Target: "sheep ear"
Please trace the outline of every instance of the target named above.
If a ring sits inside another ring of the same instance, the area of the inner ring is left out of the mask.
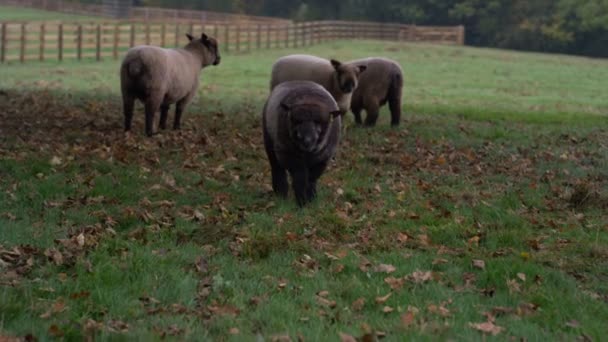
[[[330,61],[332,65],[336,70],[340,67],[341,64],[342,63],[334,59],[331,59]]]
[[[336,110],[338,111],[331,111],[330,113],[331,117],[335,119],[336,118],[342,115],[342,111],[340,110]]]
[[[192,34],[186,33],[186,34],[186,35],[190,42],[191,41],[195,38],[191,35]]]
[[[365,65],[359,65],[358,68],[359,73],[360,73],[364,72],[367,68],[367,66]]]
[[[204,33],[202,33],[201,38],[202,42],[207,42],[209,39],[209,37]]]

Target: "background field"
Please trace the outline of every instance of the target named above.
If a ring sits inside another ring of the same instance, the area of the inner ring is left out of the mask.
[[[298,52],[294,49],[225,56],[220,66],[204,69],[199,96],[185,114],[184,130],[143,137],[142,107],[138,106],[133,134],[122,133],[117,62],[45,63],[0,65],[0,191],[0,268],[0,331],[3,335],[78,338],[95,336],[110,340],[118,337],[239,340],[290,338],[314,341],[376,333],[392,341],[410,338],[473,340],[496,333],[496,339],[515,338],[573,340],[579,338],[602,339],[608,317],[608,176],[607,60],[416,44],[390,44],[367,41],[344,41],[312,47],[306,52],[345,60],[378,54],[398,60],[405,71],[404,121],[398,129],[389,129],[386,108],[376,129],[356,128],[348,115],[338,156],[321,181],[319,200],[299,211],[292,198],[284,202],[271,194],[269,168],[263,151],[259,113],[266,96],[270,65],[278,56]]]
[[[13,21],[37,21],[60,20],[74,21],[75,20],[99,20],[99,18],[95,17],[79,15],[75,15],[57,12],[53,12],[27,8],[8,6],[0,6],[0,21],[8,20]]]

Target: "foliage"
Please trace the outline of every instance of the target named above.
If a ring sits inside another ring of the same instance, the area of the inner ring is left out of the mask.
[[[242,1],[210,0],[204,1],[186,0],[178,2],[163,0],[145,0],[144,5],[190,8],[285,17],[291,17],[298,20],[309,19],[342,19],[410,23],[425,25],[449,25],[462,24],[466,26],[467,34],[467,43],[474,45],[551,52],[560,52],[608,57],[608,0],[534,0],[422,0],[301,0],[288,2],[275,0]]]

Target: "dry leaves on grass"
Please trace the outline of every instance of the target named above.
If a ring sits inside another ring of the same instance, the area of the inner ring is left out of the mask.
[[[497,335],[504,330],[504,328],[496,325],[492,322],[490,321],[486,321],[488,322],[478,323],[469,323],[469,326],[474,329],[480,331],[484,333],[493,335],[493,336]]]

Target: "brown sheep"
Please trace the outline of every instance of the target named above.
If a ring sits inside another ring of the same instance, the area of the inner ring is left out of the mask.
[[[333,96],[344,115],[349,109],[353,91],[357,86],[359,75],[366,69],[366,65],[354,65],[340,62],[334,59],[330,60],[310,55],[290,55],[279,58],[272,67],[271,82],[270,86],[271,90],[281,82],[297,80],[303,80],[312,81],[321,85]]]
[[[145,131],[148,136],[153,135],[153,121],[155,113],[160,109],[161,113],[159,124],[159,129],[165,129],[170,104],[175,104],[175,115],[173,129],[179,129],[182,113],[185,107],[192,99],[196,93],[199,83],[199,76],[202,69],[209,65],[218,65],[221,59],[216,40],[203,33],[199,40],[186,33],[189,42],[184,48],[168,49],[152,46],[139,46],[129,49],[123,60],[120,71],[125,131],[129,131],[131,127],[135,99],[142,101],[145,107]]]
[[[349,64],[362,65],[367,65],[366,72],[359,77],[359,84],[353,94],[351,101],[351,109],[355,117],[355,122],[362,125],[361,113],[362,109],[366,109],[367,115],[365,121],[365,126],[375,126],[379,113],[379,109],[388,102],[391,113],[391,125],[398,126],[400,122],[401,112],[401,105],[403,82],[403,73],[401,68],[398,63],[392,60],[378,57],[361,59],[348,62]]]
[[[341,112],[331,94],[318,84],[310,81],[288,81],[282,83],[273,89],[263,109],[263,131],[265,148],[271,167],[273,191],[283,197],[288,195],[288,183],[286,171],[291,175],[293,188],[298,205],[302,206],[316,197],[316,182],[326,168],[331,158],[335,155],[340,137],[341,123]]]

